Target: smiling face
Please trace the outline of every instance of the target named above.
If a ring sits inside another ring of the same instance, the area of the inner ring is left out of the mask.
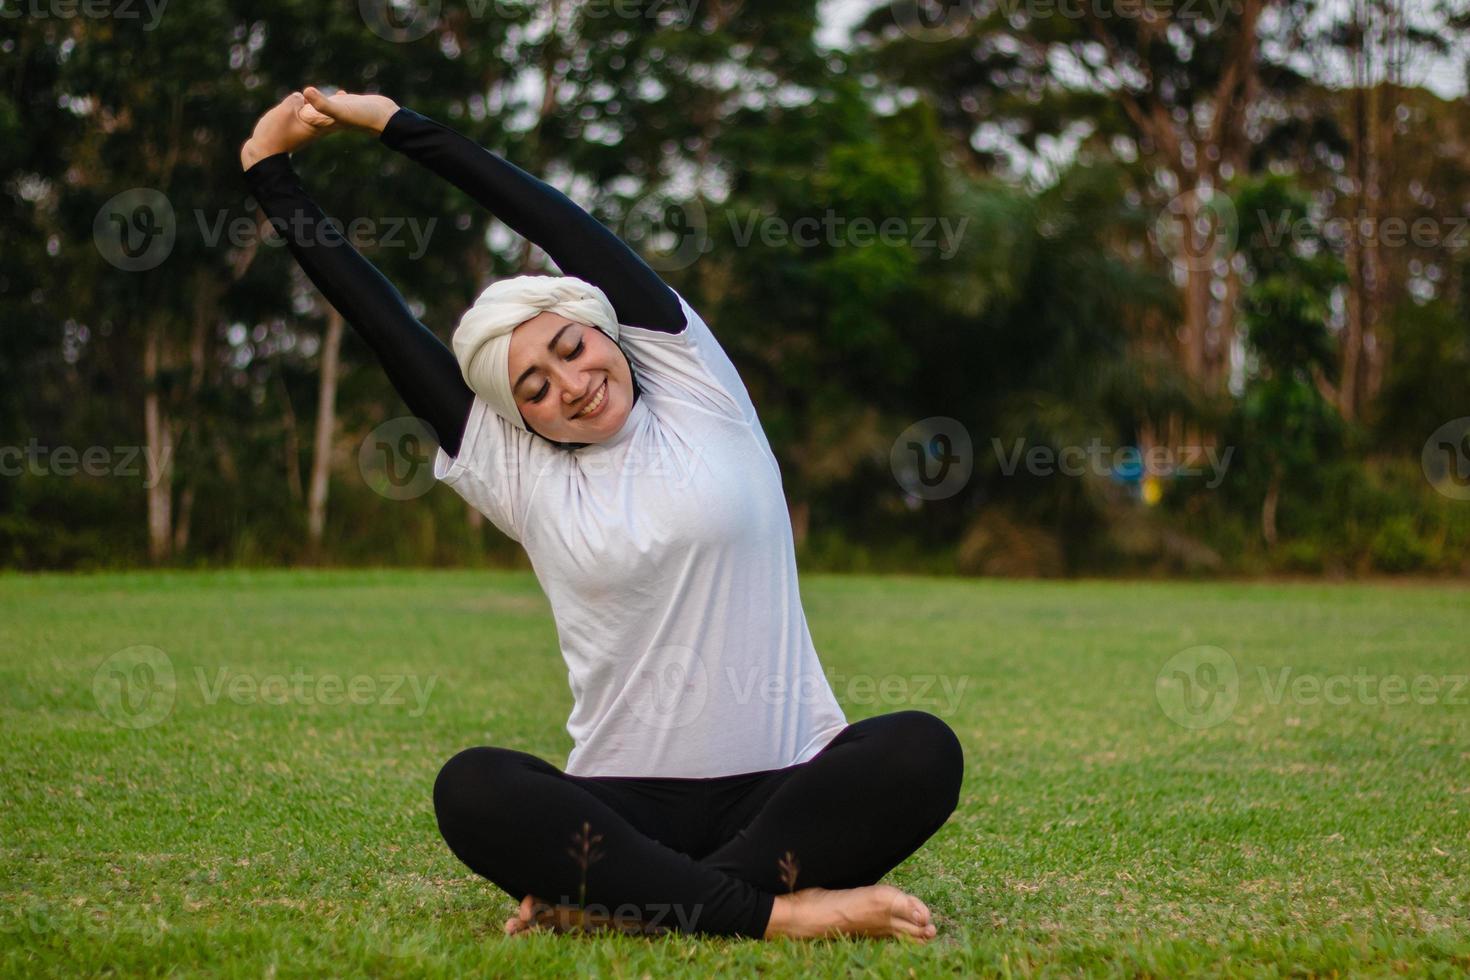
[[[513,395],[526,423],[543,437],[557,442],[598,443],[619,432],[633,405],[633,388],[630,366],[619,346],[600,330],[548,310],[517,326],[511,335],[508,362]]]

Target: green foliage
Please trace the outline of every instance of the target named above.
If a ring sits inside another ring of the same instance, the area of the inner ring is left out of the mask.
[[[1439,549],[1423,537],[1421,530],[1411,516],[1404,514],[1393,514],[1375,533],[1370,546],[1370,554],[1374,567],[1390,573],[1417,571],[1437,568],[1441,559]]]
[[[1452,302],[1445,300],[1424,304],[1406,303],[1394,311],[1392,327],[1395,344],[1391,369],[1381,398],[1377,435],[1387,449],[1416,454],[1429,434],[1450,420],[1470,413],[1465,397],[1466,379],[1470,377],[1470,308],[1456,308]]]
[[[1250,274],[1241,308],[1247,339],[1264,375],[1283,381],[1291,379],[1307,384],[1316,372],[1330,379],[1336,374],[1336,352],[1328,331],[1332,290],[1346,281],[1346,267],[1309,220],[1310,200],[1291,178],[1275,175],[1240,182],[1233,191],[1242,221],[1240,252]]]
[[[1132,17],[1086,22],[974,7],[949,39],[894,30],[913,5],[876,9],[853,50],[821,50],[812,37],[819,4],[753,0],[743,5],[556,5],[451,6],[423,38],[396,44],[367,29],[361,5],[206,0],[168,7],[152,30],[124,17],[17,17],[0,51],[0,207],[8,248],[0,279],[0,446],[141,446],[145,396],[156,392],[175,441],[171,497],[181,565],[294,563],[305,558],[305,508],[327,309],[282,248],[218,239],[210,231],[257,215],[238,175],[237,148],[263,108],[307,82],[382,92],[440,119],[562,187],[656,260],[637,220],[651,200],[706,219],[705,250],[664,274],[706,316],[741,371],[781,465],[805,567],[1023,573],[1460,570],[1463,542],[1452,504],[1412,477],[1427,434],[1470,411],[1462,379],[1470,370],[1470,295],[1464,257],[1425,247],[1413,252],[1415,293],[1398,297],[1380,331],[1389,356],[1376,411],[1347,427],[1323,392],[1336,382],[1344,268],[1341,244],[1319,233],[1344,169],[1343,102],[1269,56],[1256,98],[1273,110],[1228,190],[1241,216],[1239,322],[1247,356],[1239,390],[1206,392],[1182,371],[1174,332],[1182,314],[1178,279],[1151,240],[1161,204],[1177,187],[1107,77],[1153,78],[1153,88],[1128,90],[1143,110],[1201,119],[1238,43],[1238,25],[1191,21],[1154,36]],[[359,135],[342,135],[297,154],[297,168],[326,211],[340,220],[435,222],[423,252],[369,243],[363,249],[442,338],[489,278],[549,268],[465,196]],[[520,564],[525,555],[441,488],[418,501],[385,501],[365,487],[351,460],[364,433],[404,411],[373,357],[349,332],[343,351],[323,560],[343,563]],[[29,568],[125,565],[147,554],[143,480],[48,474],[0,475],[0,563]],[[1168,480],[1163,507],[1148,509],[1117,478],[1002,473],[995,447],[1138,446],[1147,432],[1234,448],[1219,488]],[[960,494],[933,502],[905,497],[887,464],[894,439],[916,419],[954,417],[973,437],[975,473]],[[103,259],[91,234],[101,204],[131,186],[164,192],[177,215],[177,244],[159,269],[126,273]],[[1466,175],[1447,162],[1458,139],[1454,113],[1418,92],[1403,102],[1433,163],[1403,176],[1424,215],[1463,197]],[[1082,141],[1074,161],[1008,173],[998,146],[1041,152],[1064,131]],[[1261,548],[1262,503],[1275,487],[1280,539],[1274,552]],[[141,363],[147,337],[160,337],[161,364],[150,384]],[[1306,8],[1291,2],[1270,29],[1291,32]],[[1081,87],[1059,75],[1060,58],[1093,80]]]
[[[1301,472],[1329,459],[1341,449],[1343,432],[1342,419],[1311,383],[1294,377],[1280,378],[1273,377],[1253,382],[1248,388],[1240,410],[1242,442],[1251,450],[1250,456],[1261,459],[1269,471],[1286,470]]]

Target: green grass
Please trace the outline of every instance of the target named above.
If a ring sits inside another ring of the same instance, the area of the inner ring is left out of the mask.
[[[0,974],[458,975],[826,975],[872,970],[889,975],[1159,975],[1464,974],[1470,961],[1470,690],[1452,680],[1470,671],[1470,592],[1451,586],[1057,583],[806,576],[802,584],[813,635],[851,719],[896,709],[920,695],[960,733],[968,763],[960,809],[934,840],[888,879],[922,896],[940,916],[941,936],[927,947],[862,942],[786,943],[498,935],[513,903],[452,858],[436,832],[429,791],[441,761],[468,744],[498,744],[564,761],[569,698],[546,602],[528,573],[282,572],[0,577],[0,849]],[[1172,655],[1201,644],[1225,649],[1239,668],[1238,705],[1217,725],[1193,730],[1168,720],[1156,694],[1156,677]],[[173,707],[157,724],[134,730],[107,720],[94,692],[94,677],[109,655],[138,644],[164,650],[177,675]],[[1353,691],[1344,705],[1279,687],[1280,670],[1293,676],[1444,677],[1433,703],[1386,704]],[[386,696],[380,677],[407,674],[429,693],[420,710],[407,684],[392,703],[310,703],[270,675],[375,679],[360,701]]]

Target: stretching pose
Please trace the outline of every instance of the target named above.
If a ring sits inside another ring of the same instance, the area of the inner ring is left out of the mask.
[[[847,724],[820,666],[801,607],[792,535],[778,467],[744,385],[705,322],[624,243],[560,192],[442,125],[380,96],[323,93],[308,87],[265,113],[241,151],[246,182],[306,273],[374,351],[403,399],[441,438],[434,473],[525,548],[552,608],[575,702],[567,727],[575,743],[564,772],[533,756],[503,748],[467,748],[444,764],[432,792],[439,828],[452,852],[467,866],[523,902],[505,931],[597,923],[593,910],[618,910],[640,928],[748,937],[857,935],[932,938],[936,929],[923,902],[878,881],[940,828],[957,804],[964,758],[954,732],[934,716],[910,710]],[[400,295],[341,235],[305,192],[288,156],[325,132],[361,129],[459,187],[548,255],[566,275],[517,277],[487,287],[455,331],[452,352],[412,315]]]

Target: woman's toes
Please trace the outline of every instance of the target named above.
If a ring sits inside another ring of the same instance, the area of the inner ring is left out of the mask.
[[[894,931],[898,935],[924,941],[929,938],[929,926],[916,923],[908,919],[899,918],[897,922],[897,927]]]
[[[930,913],[926,905],[916,897],[893,888],[891,911],[895,925],[895,931],[902,935],[925,941],[935,935],[935,928],[932,923]]]

